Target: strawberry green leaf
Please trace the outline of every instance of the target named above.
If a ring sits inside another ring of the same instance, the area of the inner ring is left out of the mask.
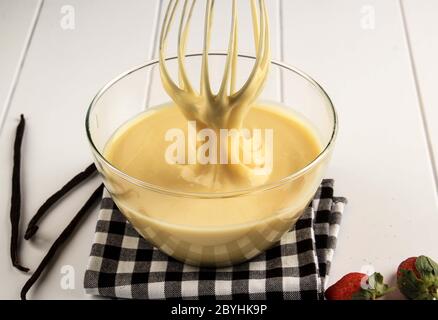
[[[419,256],[416,260],[415,266],[422,278],[434,277],[438,277],[438,264],[428,257],[424,256]]]
[[[362,289],[352,295],[352,300],[374,300],[375,298],[373,293],[369,290],[365,289]]]
[[[422,282],[416,276],[413,271],[409,270],[401,270],[401,274],[399,278],[398,279],[397,283],[400,290],[405,297],[411,299],[415,299],[421,295],[421,291]]]
[[[387,293],[393,290],[393,288],[390,288],[386,283],[385,285],[383,276],[379,273],[374,273],[369,276],[367,281],[368,287],[366,288],[361,288],[359,291],[352,295],[352,300],[375,300],[383,296]]]
[[[401,275],[398,280],[398,286],[403,295],[408,298],[414,300],[438,300],[438,278],[429,276],[425,278],[419,279],[416,276],[411,270],[402,270]]]

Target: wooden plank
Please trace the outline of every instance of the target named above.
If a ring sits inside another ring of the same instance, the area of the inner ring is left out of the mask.
[[[5,111],[6,105],[11,96],[15,84],[18,79],[21,64],[24,59],[28,43],[30,42],[32,31],[40,4],[40,0],[31,0],[15,1],[7,0],[0,2],[0,30],[3,30],[0,34],[0,127],[1,128],[2,121]]]
[[[438,64],[436,60],[438,56],[438,22],[437,18],[438,12],[438,2],[431,0],[414,1],[410,0],[405,0],[401,2],[406,24],[406,31],[412,54],[412,64],[416,77],[423,118],[427,131],[428,138],[431,151],[431,157],[435,167],[435,182],[438,189],[438,178],[437,174],[438,166],[438,95],[437,84]]]
[[[0,181],[3,181],[0,194],[1,229],[0,272],[2,283],[0,290],[0,298],[19,298],[19,288],[28,277],[11,267],[8,252],[10,229],[8,220],[13,137],[19,114],[23,112],[28,120],[23,148],[23,195],[25,204],[23,208],[23,225],[27,222],[44,200],[70,178],[91,162],[91,153],[85,137],[84,122],[85,112],[92,98],[105,83],[118,74],[151,58],[151,49],[158,11],[158,1],[127,0],[63,1],[45,1],[20,79],[0,137]],[[96,215],[92,215],[82,226],[51,268],[50,272],[28,298],[76,299],[85,297],[82,283],[95,227]],[[57,208],[41,225],[40,234],[37,241],[23,244],[22,263],[34,270],[51,243],[88,197],[99,182],[96,178],[93,182],[78,190]],[[69,264],[75,269],[74,290],[61,289],[61,267]],[[75,29],[62,28],[61,20],[73,8],[75,15]]]
[[[438,219],[437,202],[432,171],[414,84],[398,1],[357,1],[335,0],[330,2],[318,0],[302,1],[282,1],[284,55],[285,61],[306,71],[322,84],[332,98],[339,114],[340,128],[337,144],[327,177],[336,178],[336,194],[348,197],[349,201],[343,221],[330,279],[334,281],[349,271],[359,271],[369,265],[380,271],[393,282],[398,263],[404,258],[422,253],[438,257],[438,249],[432,240],[435,236]]]

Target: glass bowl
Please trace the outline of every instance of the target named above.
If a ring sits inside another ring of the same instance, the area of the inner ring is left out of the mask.
[[[332,151],[337,131],[337,115],[329,97],[316,81],[297,69],[272,60],[269,76],[258,100],[273,103],[298,114],[312,126],[321,142],[322,150],[316,158],[301,169],[275,182],[245,189],[214,193],[190,192],[165,188],[132,177],[113,166],[104,156],[105,146],[114,133],[124,124],[147,110],[171,102],[161,85],[158,61],[154,60],[144,65],[125,72],[104,86],[93,99],[86,115],[86,132],[97,167],[109,192],[117,206],[138,232],[142,236],[163,252],[185,263],[206,266],[228,266],[253,258],[277,242],[291,228],[309,204],[321,181]],[[257,209],[266,213],[264,219],[251,219],[250,213],[247,220],[238,224],[222,223],[206,226],[177,224],[166,218],[168,213],[188,215],[197,213],[217,217],[243,214],[242,203],[256,204]],[[246,80],[256,58],[239,54],[237,83],[241,84]],[[189,75],[199,76],[202,54],[188,54],[185,59]],[[226,58],[226,53],[209,53],[210,65],[221,71]],[[166,58],[169,72],[177,75],[177,57]],[[222,76],[221,72],[210,73],[213,88],[218,87]]]

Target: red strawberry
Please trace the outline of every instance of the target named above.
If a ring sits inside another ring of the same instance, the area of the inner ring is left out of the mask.
[[[360,273],[348,273],[337,282],[328,288],[325,292],[325,296],[327,300],[374,300],[382,296],[391,290],[383,281],[383,276],[379,273],[375,273],[368,277],[366,274]]]
[[[425,256],[420,256],[418,257],[412,257],[405,260],[399,265],[397,272],[397,283],[400,290],[406,298],[418,300],[438,300],[438,264],[431,259]]]
[[[420,275],[417,270],[415,266],[415,263],[417,259],[417,257],[412,257],[408,258],[402,262],[400,264],[397,271],[397,279],[400,278],[401,274],[402,274],[402,270],[411,270],[415,274],[417,278],[420,278]]]

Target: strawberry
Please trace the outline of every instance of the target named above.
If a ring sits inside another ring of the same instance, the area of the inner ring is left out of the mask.
[[[409,299],[422,300],[438,300],[438,264],[427,256],[420,256],[418,257],[411,257],[403,261],[399,266],[397,272],[397,285],[404,296]]]
[[[382,296],[391,290],[383,280],[383,276],[379,273],[374,273],[369,276],[363,273],[348,273],[325,291],[325,296],[327,300],[374,300]]]
[[[415,266],[415,262],[416,264],[417,257],[411,257],[409,258],[408,258],[402,262],[400,264],[397,271],[397,279],[399,279],[400,278],[402,274],[402,270],[409,270],[413,272],[417,278],[420,278],[420,275]]]

